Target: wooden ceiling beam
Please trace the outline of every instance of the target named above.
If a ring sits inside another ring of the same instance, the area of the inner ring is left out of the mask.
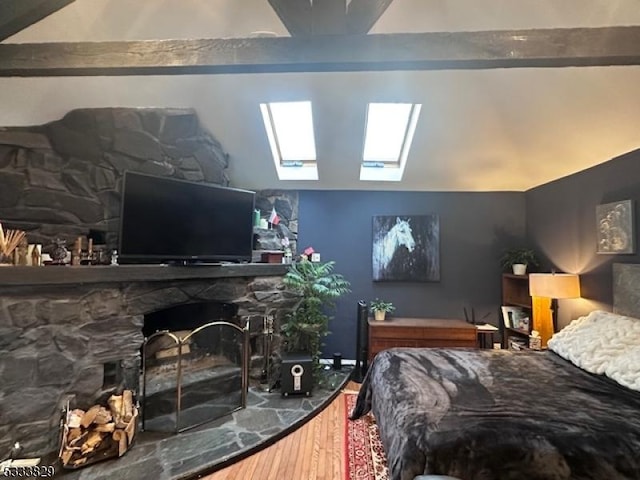
[[[367,34],[394,0],[351,0],[347,8],[346,23],[346,29],[349,34]]]
[[[640,26],[618,27],[437,33],[301,37],[219,39],[197,40],[165,40],[82,43],[0,44],[0,76],[80,76],[214,74],[234,73],[421,70],[640,65]]]
[[[311,13],[312,17],[312,35],[344,35],[346,32],[346,0],[313,0]]]
[[[0,0],[0,41],[1,41],[13,35],[73,2],[75,0]]]
[[[310,0],[268,0],[270,5],[276,13],[285,27],[289,32],[291,36],[300,36],[311,35],[312,31],[311,8],[311,4]]]

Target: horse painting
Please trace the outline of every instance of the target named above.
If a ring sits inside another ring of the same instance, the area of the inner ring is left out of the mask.
[[[438,217],[433,215],[421,216],[375,216],[373,220],[373,247],[372,256],[373,280],[439,281],[439,230]]]
[[[409,252],[413,252],[415,245],[415,241],[412,235],[411,227],[408,220],[401,220],[400,217],[396,217],[396,223],[386,234],[373,243],[373,265],[374,271],[382,271],[386,270],[394,255],[397,249],[401,247],[406,248]]]

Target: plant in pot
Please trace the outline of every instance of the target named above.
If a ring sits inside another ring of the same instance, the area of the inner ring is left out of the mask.
[[[299,301],[280,327],[284,342],[284,352],[304,352],[311,356],[316,376],[321,369],[319,360],[321,354],[322,338],[328,334],[328,323],[330,318],[325,311],[335,306],[335,300],[350,291],[350,284],[342,275],[333,273],[335,262],[313,262],[304,259],[290,265],[283,282],[289,290],[300,297]]]
[[[395,306],[391,302],[387,302],[377,298],[370,303],[370,309],[374,314],[375,320],[382,321],[385,319],[386,313],[391,313],[395,310]]]
[[[525,275],[528,266],[534,267],[538,266],[538,260],[534,249],[521,247],[522,248],[513,248],[506,251],[503,255],[500,260],[501,267],[505,270],[511,269],[515,275]]]

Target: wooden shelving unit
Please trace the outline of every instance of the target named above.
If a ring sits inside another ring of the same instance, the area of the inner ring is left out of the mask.
[[[542,349],[546,348],[547,341],[553,333],[550,305],[551,305],[551,299],[538,297],[532,298],[529,294],[529,275],[517,275],[506,273],[502,273],[502,306],[509,306],[520,307],[529,317],[529,325],[527,330],[507,327],[504,323],[502,312],[500,312],[500,328],[502,336],[502,344],[503,348],[509,348],[511,338],[518,338],[525,341],[528,346],[528,338],[532,329],[538,330],[542,339]]]
[[[512,306],[521,308],[525,314],[528,314],[529,320],[529,326],[527,330],[511,327],[507,327],[504,322],[502,311],[500,317],[500,325],[502,336],[502,344],[503,348],[510,348],[510,343],[512,338],[517,338],[525,341],[525,345],[528,345],[528,340],[534,320],[533,315],[534,314],[531,296],[529,294],[529,279],[528,275],[517,275],[506,273],[502,274],[502,306]]]

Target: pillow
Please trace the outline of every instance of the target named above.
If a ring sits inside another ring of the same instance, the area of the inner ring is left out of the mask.
[[[605,374],[618,383],[633,390],[640,391],[640,345],[630,349],[625,353],[614,358],[609,364],[606,369]]]
[[[627,387],[640,390],[638,375],[639,368],[633,361],[640,353],[637,349],[640,345],[640,319],[602,311],[593,311],[588,315],[575,320],[549,340],[548,345],[549,349],[581,368],[591,373],[606,375]]]

